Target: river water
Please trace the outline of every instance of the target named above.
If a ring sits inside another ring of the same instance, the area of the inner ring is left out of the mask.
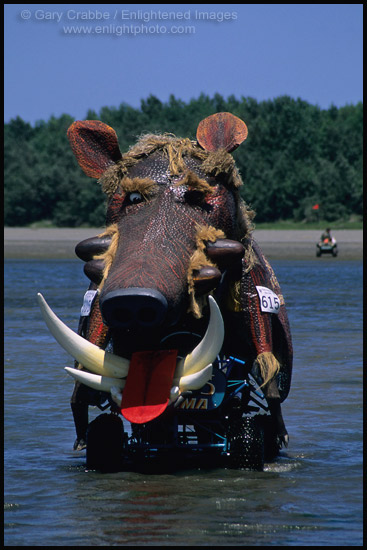
[[[362,546],[362,262],[322,257],[318,260],[272,261],[287,303],[294,341],[295,361],[291,392],[282,409],[290,439],[290,445],[273,464],[267,464],[264,472],[221,470],[190,470],[168,475],[152,475],[133,473],[102,474],[85,470],[85,455],[71,451],[75,435],[69,403],[73,383],[62,368],[73,362],[47,332],[36,302],[36,292],[41,291],[58,316],[76,330],[83,293],[88,285],[79,260],[7,260],[5,266],[5,545],[10,546],[171,546]]]

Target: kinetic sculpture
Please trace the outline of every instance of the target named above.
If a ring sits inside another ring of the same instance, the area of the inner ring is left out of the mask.
[[[217,113],[199,122],[196,141],[178,138],[171,134],[143,136],[127,153],[121,154],[114,129],[99,121],[77,121],[68,129],[68,136],[79,165],[88,176],[98,179],[108,198],[106,232],[77,244],[76,253],[85,262],[84,271],[91,281],[83,306],[77,335],[64,325],[51,310],[40,294],[39,301],[46,323],[56,339],[75,359],[75,368],[65,368],[77,380],[71,402],[77,432],[76,449],[87,448],[87,467],[110,471],[155,462],[188,464],[192,461],[238,468],[262,469],[264,461],[275,457],[289,439],[281,413],[281,402],[287,397],[291,384],[292,356],[291,335],[283,297],[273,270],[252,237],[252,213],[239,196],[241,179],[231,153],[248,137],[245,122],[229,113]],[[88,404],[102,406],[106,401],[111,410],[88,424]]]

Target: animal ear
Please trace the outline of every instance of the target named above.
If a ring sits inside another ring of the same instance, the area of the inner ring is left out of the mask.
[[[80,166],[87,176],[98,179],[109,166],[121,159],[121,153],[119,147],[116,133],[111,127],[99,121],[94,120],[90,121],[76,121],[68,128],[67,135],[73,152]]]
[[[202,120],[199,124],[197,130],[197,141],[204,149],[210,152],[216,151],[220,149],[224,149],[228,152],[235,150],[247,137],[248,132],[246,124],[242,120],[230,113],[226,112],[220,112],[212,115]]]

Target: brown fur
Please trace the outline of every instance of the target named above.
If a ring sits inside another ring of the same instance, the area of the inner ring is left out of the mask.
[[[148,134],[141,137],[137,143],[129,149],[129,151],[122,156],[121,160],[106,170],[99,181],[102,186],[103,191],[110,196],[116,191],[122,178],[126,176],[129,168],[133,166],[142,159],[150,155],[160,149],[167,157],[169,161],[169,169],[172,176],[178,176],[186,171],[185,157],[190,156],[203,161],[202,170],[209,175],[220,175],[225,183],[236,188],[242,185],[242,181],[237,169],[233,158],[230,154],[223,150],[214,152],[208,152],[201,148],[196,142],[186,138],[178,138],[171,134],[166,134],[158,135]]]
[[[209,194],[213,192],[213,188],[207,181],[203,179],[198,177],[192,170],[188,170],[182,179],[175,183],[175,186],[187,185],[191,189],[198,191],[204,194]]]
[[[121,181],[120,185],[123,190],[128,193],[135,192],[139,192],[144,198],[148,198],[154,191],[157,185],[154,181],[149,178],[136,178],[138,177],[132,179],[128,177],[124,177]]]
[[[237,220],[236,233],[235,238],[244,244],[244,240],[249,237],[252,232],[254,228],[253,220],[255,216],[255,211],[251,210],[241,197],[239,192],[236,188],[235,194],[237,205]]]
[[[101,184],[102,190],[110,198],[117,190],[122,180],[127,174],[129,168],[136,164],[137,160],[133,159],[128,159],[124,164],[120,161],[115,164],[111,166],[106,170],[98,181]]]
[[[214,266],[215,264],[209,260],[205,253],[205,248],[208,241],[213,242],[219,238],[225,238],[223,231],[219,230],[212,226],[198,226],[196,238],[196,248],[190,259],[187,278],[188,280],[188,291],[190,299],[190,304],[189,311],[191,311],[196,318],[200,318],[202,314],[203,299],[198,300],[195,294],[194,280],[193,275],[195,271],[199,271],[202,267],[209,266]]]
[[[193,156],[202,160],[205,156],[200,148],[192,141],[187,138],[178,138],[171,134],[166,134],[158,135],[148,134],[142,136],[136,144],[130,148],[128,152],[121,159],[120,164],[130,163],[132,159],[137,161],[153,153],[158,150],[162,150],[169,160],[169,168],[172,176],[178,175],[186,170],[186,166],[184,160],[184,156]]]
[[[205,249],[207,241],[214,242],[220,238],[225,238],[225,235],[223,231],[216,228],[212,226],[198,226],[196,238],[196,245],[198,249],[203,250]]]
[[[259,367],[261,376],[263,380],[263,384],[259,387],[261,387],[265,385],[273,379],[279,371],[280,367],[280,363],[273,354],[272,352],[263,352],[257,356],[256,361]]]
[[[101,290],[107,277],[116,253],[118,245],[119,235],[118,228],[117,224],[114,224],[105,229],[107,230],[98,236],[101,237],[108,236],[112,237],[110,245],[106,252],[102,254],[93,256],[93,260],[94,259],[104,260],[104,266],[103,277],[101,282],[98,288]]]
[[[236,281],[232,281],[229,286],[228,292],[226,295],[226,307],[229,311],[238,312],[242,312],[242,307],[240,298],[241,282],[240,280]]]
[[[227,177],[227,183],[229,184],[234,183],[233,178],[236,171],[238,176],[238,173],[235,166],[235,162],[232,156],[227,151],[223,150],[217,150],[219,151],[210,152],[206,158],[203,162],[201,167],[203,171],[209,175],[213,176],[218,177],[218,176]],[[235,177],[235,187],[242,184],[242,180],[238,181]]]

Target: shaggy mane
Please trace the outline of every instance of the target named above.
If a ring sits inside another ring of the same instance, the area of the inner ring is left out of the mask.
[[[129,169],[143,159],[159,150],[168,158],[170,172],[173,177],[183,174],[187,171],[187,167],[185,163],[185,157],[192,157],[202,161],[201,169],[208,175],[222,177],[223,183],[235,188],[242,186],[242,180],[236,167],[233,157],[224,150],[212,152],[205,151],[197,142],[186,138],[178,138],[172,134],[164,134],[160,135],[148,134],[142,136],[117,163],[109,167],[104,173],[99,181],[103,190],[109,197],[116,191],[123,177],[125,177]]]

